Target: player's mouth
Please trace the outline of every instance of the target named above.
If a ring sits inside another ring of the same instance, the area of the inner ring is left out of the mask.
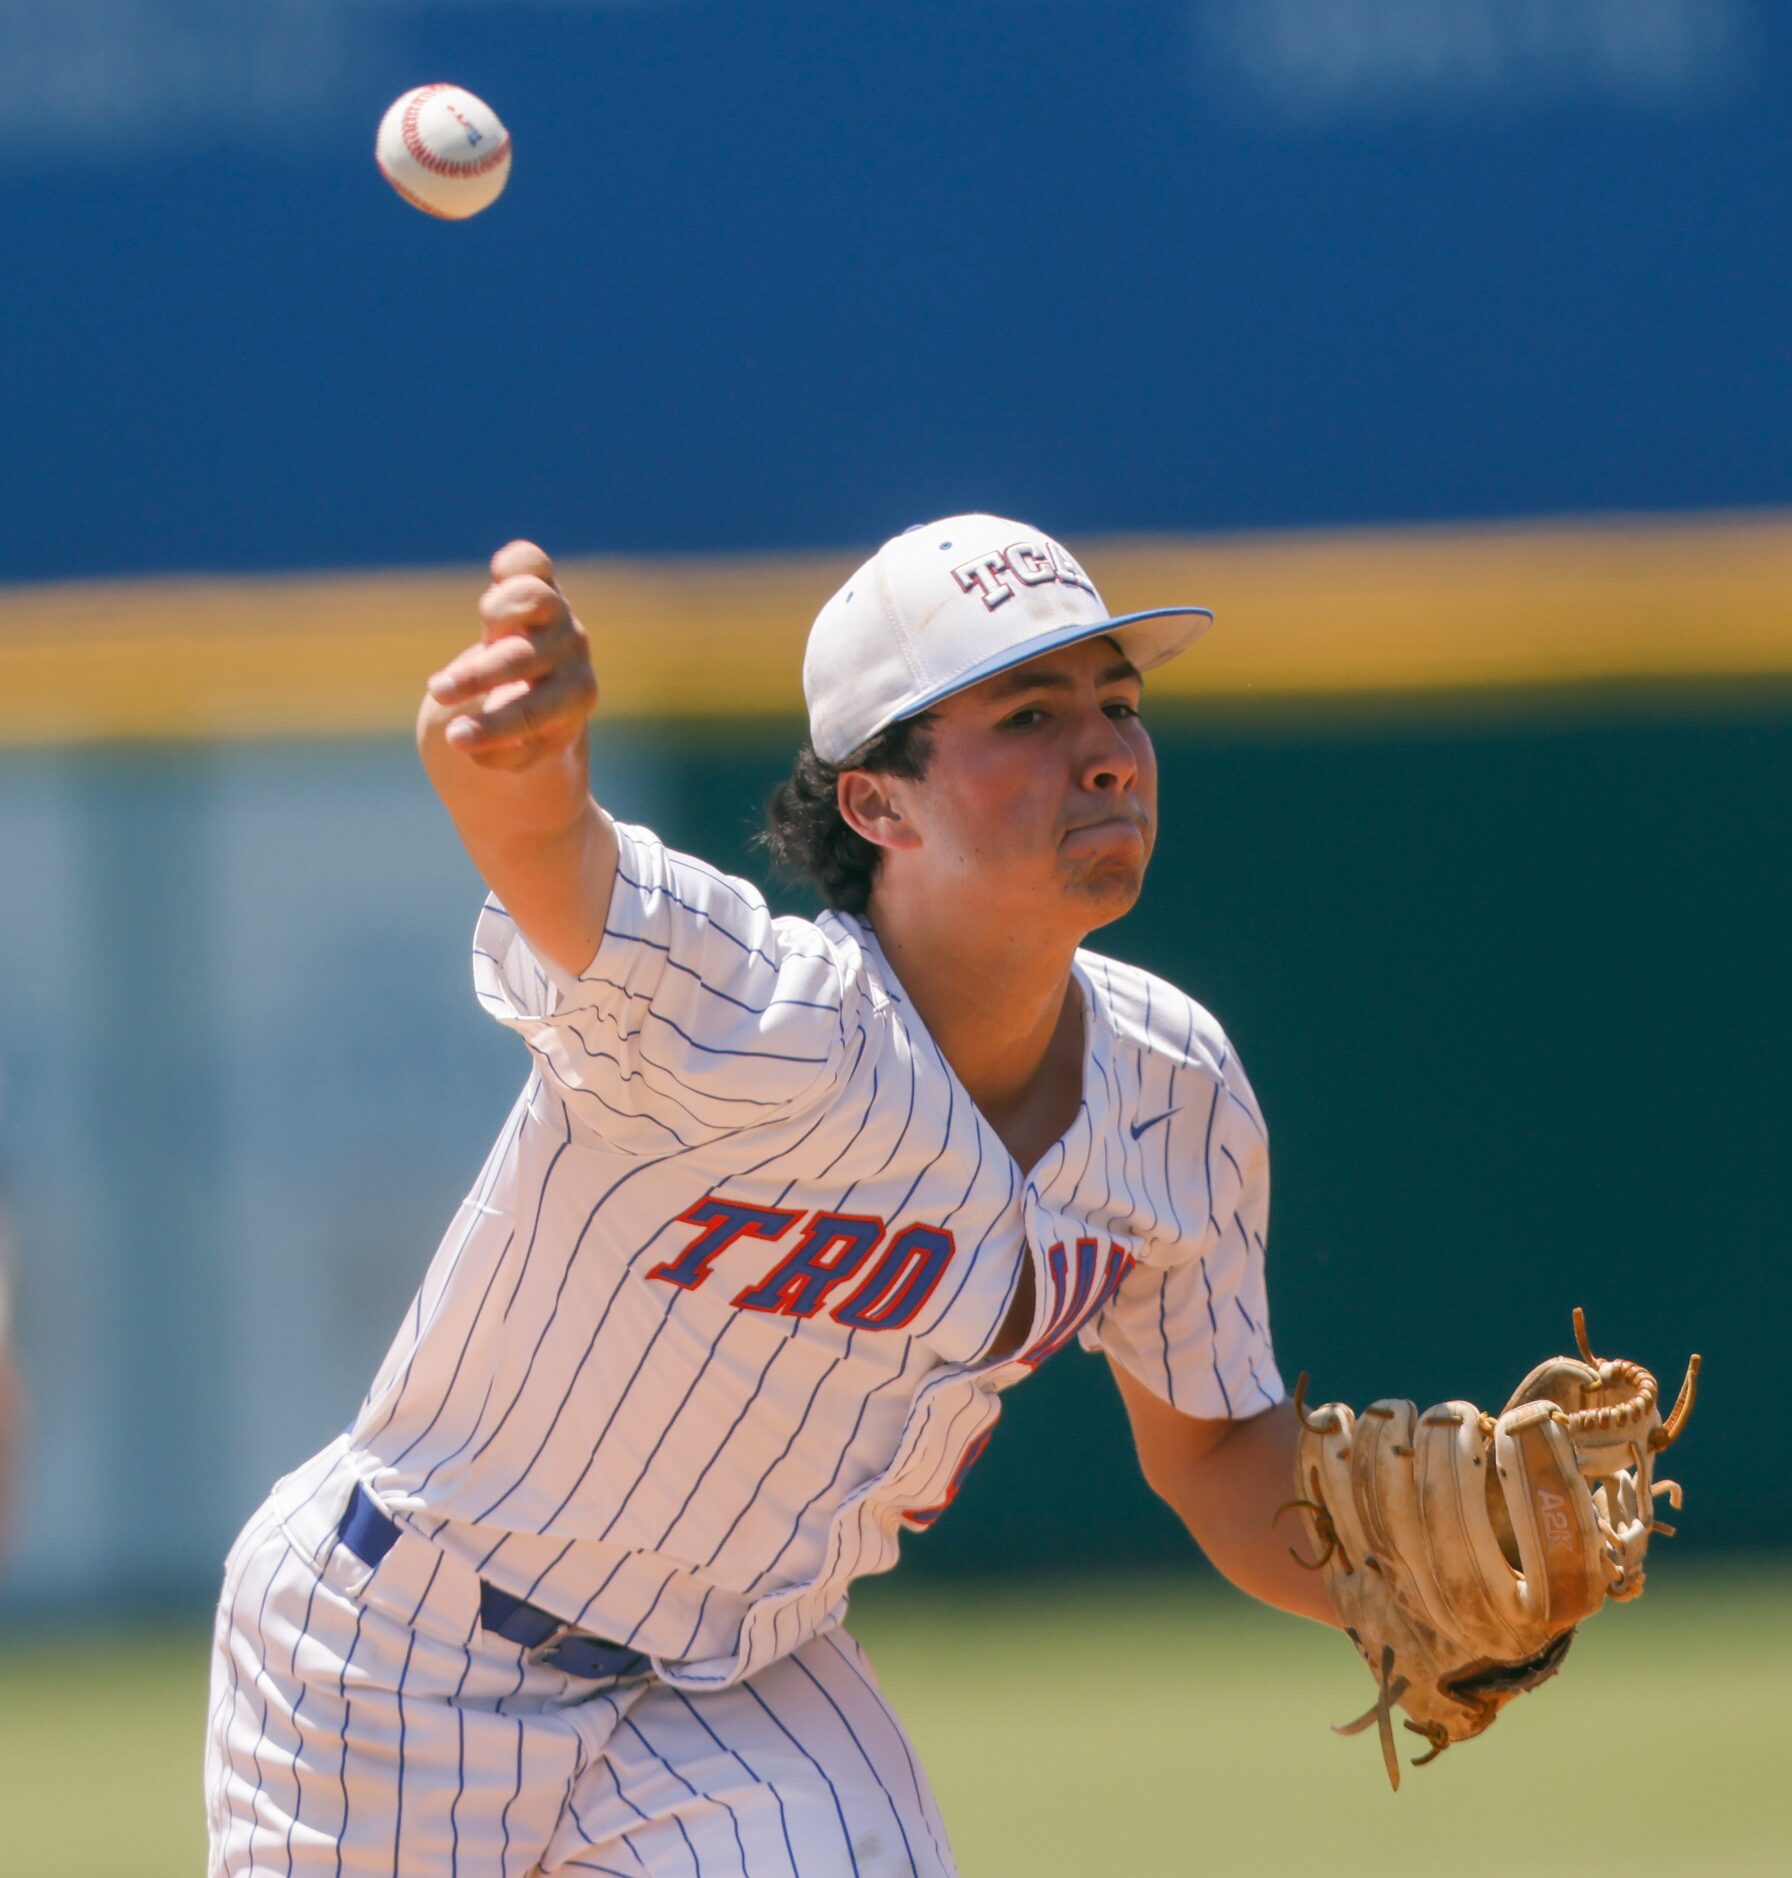
[[[1063,833],[1063,838],[1068,839],[1075,834],[1101,834],[1103,830],[1143,836],[1147,821],[1138,809],[1121,809],[1110,815],[1089,815],[1088,819],[1071,824]]]
[[[1065,831],[1062,841],[1065,845],[1074,841],[1079,845],[1101,845],[1131,840],[1143,844],[1146,839],[1145,824],[1140,816],[1122,813],[1074,824]]]

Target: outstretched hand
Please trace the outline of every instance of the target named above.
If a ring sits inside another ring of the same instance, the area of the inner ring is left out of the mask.
[[[442,733],[447,745],[486,769],[520,770],[579,744],[599,694],[586,634],[556,584],[552,560],[535,544],[518,539],[499,550],[490,563],[491,582],[478,604],[483,636],[428,679],[429,698],[451,713]]]
[[[418,722],[419,754],[475,865],[540,957],[575,976],[588,964],[601,940],[619,852],[614,827],[590,795],[586,727],[598,694],[585,633],[555,582],[552,562],[539,546],[516,540],[492,557],[490,583],[479,603],[482,637],[430,677]]]

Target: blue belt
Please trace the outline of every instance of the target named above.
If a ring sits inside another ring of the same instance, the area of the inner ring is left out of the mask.
[[[645,1654],[594,1635],[576,1631],[557,1616],[480,1579],[480,1621],[483,1628],[523,1648],[532,1662],[572,1676],[591,1680],[636,1679],[651,1675],[651,1661]],[[400,1537],[401,1529],[357,1483],[337,1532],[341,1542],[364,1563],[376,1568]]]

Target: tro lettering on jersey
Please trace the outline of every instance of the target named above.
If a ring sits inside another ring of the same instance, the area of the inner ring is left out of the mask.
[[[886,1235],[886,1222],[876,1216],[752,1206],[710,1194],[676,1217],[701,1229],[679,1255],[652,1268],[646,1276],[692,1291],[704,1285],[719,1255],[745,1238],[782,1242],[800,1222],[807,1222],[790,1250],[755,1283],[740,1290],[731,1301],[734,1308],[804,1319],[816,1317],[838,1289],[859,1277]],[[867,1330],[899,1330],[915,1320],[950,1265],[955,1248],[952,1233],[942,1228],[913,1222],[897,1228],[860,1284],[827,1314],[837,1322]]]
[[[784,1255],[731,1299],[732,1308],[802,1319],[826,1316],[855,1330],[902,1330],[919,1315],[951,1265],[957,1247],[949,1229],[918,1222],[903,1223],[893,1231],[877,1216],[750,1205],[711,1193],[675,1217],[699,1229],[679,1253],[648,1270],[647,1277],[690,1291],[706,1285],[721,1254],[749,1238],[780,1244],[802,1227]],[[1049,1247],[1045,1260],[1048,1306],[1046,1326],[1015,1359],[1033,1368],[1064,1345],[1107,1303],[1135,1260],[1117,1243],[1103,1255],[1096,1239],[1079,1238],[1070,1257],[1061,1243]],[[844,1300],[829,1306],[835,1292],[859,1280]]]

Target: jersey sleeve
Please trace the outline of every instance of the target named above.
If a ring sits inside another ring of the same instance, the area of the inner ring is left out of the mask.
[[[647,830],[618,823],[619,869],[599,951],[576,979],[539,962],[501,904],[488,898],[474,936],[475,990],[488,1013],[526,1038],[547,1086],[564,1099],[580,1127],[616,1149],[644,1153],[671,1152],[796,1113],[823,1095],[844,1061],[844,990],[841,966],[820,930],[803,920],[773,917],[756,888],[666,847]]]
[[[1265,1273],[1269,1202],[1269,1153],[1263,1117],[1235,1054],[1229,1051],[1212,1087],[1212,1125],[1181,1167],[1179,1217],[1205,1222],[1195,1232],[1151,1247],[1078,1339],[1087,1350],[1103,1352],[1180,1412],[1203,1419],[1242,1419],[1277,1404],[1286,1392],[1275,1363],[1269,1328]]]

